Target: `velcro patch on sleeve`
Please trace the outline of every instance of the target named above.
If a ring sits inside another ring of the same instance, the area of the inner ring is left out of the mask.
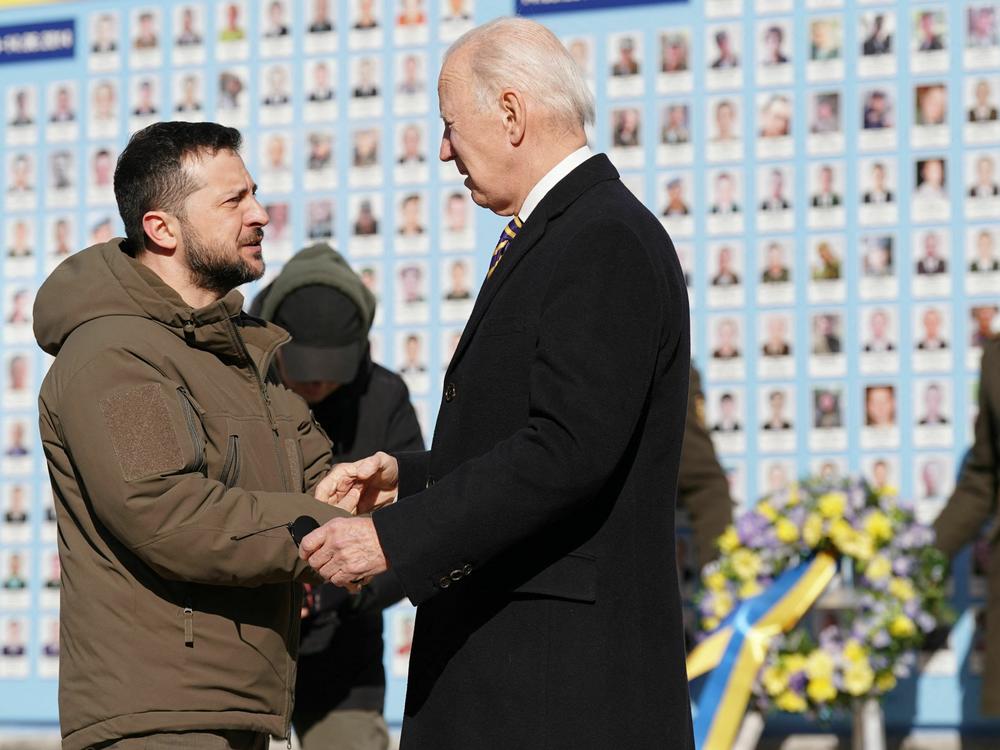
[[[301,487],[303,482],[303,471],[300,460],[299,449],[297,441],[293,439],[286,438],[284,442],[289,464],[290,476],[293,487]]]
[[[100,406],[124,479],[129,481],[177,470],[186,465],[161,386],[155,382],[145,385],[115,392],[102,400]]]

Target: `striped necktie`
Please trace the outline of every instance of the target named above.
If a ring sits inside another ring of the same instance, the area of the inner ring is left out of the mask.
[[[491,277],[510,243],[516,236],[523,224],[518,216],[514,215],[512,219],[504,229],[496,246],[493,252],[490,263],[487,278]]]

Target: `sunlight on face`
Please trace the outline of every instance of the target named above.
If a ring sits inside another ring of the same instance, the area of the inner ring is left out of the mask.
[[[468,51],[460,50],[449,59],[442,70],[438,84],[441,117],[444,125],[439,155],[442,162],[454,161],[459,172],[466,177],[464,184],[470,191],[474,202],[499,214],[512,213],[514,197],[512,193],[509,167],[511,146],[504,129],[499,103],[485,111],[480,111],[474,96],[474,85],[467,63]]]
[[[182,222],[183,231],[182,242],[187,263],[200,287],[224,293],[238,285],[262,277],[265,267],[262,250],[263,228],[269,221],[267,213],[255,197],[256,186],[239,155],[231,151],[220,151],[214,155],[204,154],[199,158],[190,158],[185,166],[200,187],[187,197]]]

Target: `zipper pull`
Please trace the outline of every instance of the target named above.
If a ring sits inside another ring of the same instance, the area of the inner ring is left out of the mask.
[[[184,621],[185,639],[185,646],[189,647],[193,647],[194,643],[193,634],[193,608],[190,606],[186,606],[183,611],[185,617]]]
[[[287,750],[292,750],[291,736],[291,732],[290,730],[288,734],[286,737],[286,746]]]

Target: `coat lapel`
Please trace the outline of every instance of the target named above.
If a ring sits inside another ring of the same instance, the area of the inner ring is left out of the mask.
[[[500,288],[511,275],[518,264],[543,237],[549,220],[559,215],[584,193],[599,182],[619,178],[618,172],[603,153],[592,157],[575,169],[549,191],[529,217],[515,239],[510,244],[492,276],[484,280],[469,318],[447,370],[451,372],[468,346]]]

